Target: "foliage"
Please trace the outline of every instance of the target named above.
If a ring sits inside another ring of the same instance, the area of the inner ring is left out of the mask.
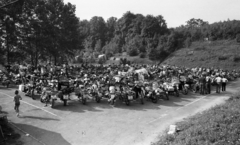
[[[240,34],[239,32],[236,36],[236,40],[239,44],[240,42]]]
[[[79,21],[75,14],[75,6],[70,3],[64,4],[62,0],[51,0],[47,1],[43,0],[24,0],[24,2],[21,6],[21,10],[18,14],[14,10],[19,6],[13,5],[4,9],[6,12],[1,15],[3,18],[3,23],[0,30],[2,35],[0,35],[2,42],[0,42],[2,46],[1,48],[5,53],[7,57],[7,63],[12,63],[18,61],[14,56],[18,53],[22,54],[22,59],[26,56],[30,56],[31,63],[37,65],[38,63],[38,59],[46,60],[46,58],[54,58],[56,64],[57,58],[63,59],[67,59],[68,56],[72,56],[75,54],[73,52],[81,46],[80,41],[80,36],[78,32],[79,26]]]
[[[240,99],[240,94],[237,94],[229,99],[225,104],[217,106],[211,109],[200,114],[194,116],[184,121],[177,124],[178,128],[181,129],[179,133],[172,135],[166,135],[162,136],[158,142],[151,145],[173,145],[182,144],[186,145],[201,144],[240,144],[239,138],[240,130],[239,122],[240,118],[240,105],[239,107]]]
[[[156,61],[163,61],[170,54],[184,47],[190,47],[193,41],[203,41],[206,37],[210,40],[235,39],[238,41],[240,38],[240,21],[237,20],[218,22],[211,24],[200,19],[189,19],[186,24],[176,28],[168,29],[167,23],[162,15],[155,16],[149,15],[135,14],[129,11],[123,14],[121,18],[110,17],[106,22],[101,16],[95,16],[88,20],[80,20],[75,15],[76,7],[70,3],[64,4],[63,0],[22,0],[20,2],[0,10],[0,19],[4,22],[0,24],[0,56],[6,63],[11,63],[29,60],[32,64],[37,65],[39,60],[47,60],[56,63],[78,55],[75,52],[82,50],[90,54],[83,56],[82,60],[96,59],[93,53],[98,51],[98,55],[104,53],[108,58],[117,53],[127,52],[131,56],[135,56],[145,53],[149,59]],[[7,3],[11,0],[2,0],[0,6]]]
[[[240,56],[236,55],[233,57],[233,61],[235,62],[239,62],[240,60]]]
[[[202,41],[192,42],[191,46],[188,48],[183,48],[178,50],[170,55],[169,55],[167,59],[165,59],[163,63],[167,64],[172,65],[182,66],[183,65],[190,68],[195,67],[210,67],[217,66],[220,68],[224,68],[228,70],[239,69],[240,69],[240,66],[237,64],[240,62],[234,62],[234,58],[236,55],[237,57],[240,52],[240,45],[234,40],[218,40],[210,43],[207,41]],[[227,59],[223,61],[219,61],[219,57],[222,57],[220,56],[225,56],[229,59]],[[199,61],[200,59],[204,61]]]
[[[146,54],[144,53],[140,53],[139,57],[142,58],[146,58]]]
[[[225,60],[229,58],[226,56],[220,56],[219,55],[218,60]]]

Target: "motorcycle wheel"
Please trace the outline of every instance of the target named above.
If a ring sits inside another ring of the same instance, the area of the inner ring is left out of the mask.
[[[142,106],[144,103],[144,101],[142,97],[141,100],[140,99]]]
[[[34,95],[34,90],[31,90],[31,96],[33,100],[35,100]]]
[[[96,97],[95,99],[98,104],[100,101],[100,97]]]
[[[86,105],[86,98],[83,98],[82,96],[82,104],[85,105]]]
[[[176,97],[179,97],[179,92],[177,90],[175,93]]]
[[[46,102],[41,96],[40,101],[41,103],[45,103]]]
[[[186,91],[186,96],[188,93],[188,89],[184,90]]]
[[[64,102],[64,106],[67,106],[67,100],[64,99],[63,102]]]
[[[166,100],[169,100],[169,98],[168,94],[165,94]]]
[[[128,107],[130,104],[130,102],[127,98],[125,102]]]
[[[52,108],[54,108],[55,102],[54,98],[53,100],[52,98],[51,107]]]
[[[114,99],[110,101],[111,106],[112,105],[115,105]]]
[[[184,95],[187,95],[188,94],[188,90],[185,88],[184,87],[182,91]]]
[[[158,99],[157,98],[153,98],[152,101],[153,103],[157,103],[158,101]]]

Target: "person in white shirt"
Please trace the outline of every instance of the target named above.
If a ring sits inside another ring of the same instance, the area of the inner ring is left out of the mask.
[[[220,89],[222,80],[223,79],[219,76],[218,75],[215,79],[216,83],[216,93],[220,93]]]
[[[228,79],[224,76],[222,79],[222,91],[226,91],[226,85],[228,81]]]

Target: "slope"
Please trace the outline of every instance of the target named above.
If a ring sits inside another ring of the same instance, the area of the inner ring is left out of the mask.
[[[240,44],[233,40],[221,40],[217,41],[213,41],[193,42],[192,45],[188,48],[183,48],[171,54],[162,64],[166,64],[173,65],[191,67],[217,67],[226,69],[230,70],[235,69],[240,69]]]

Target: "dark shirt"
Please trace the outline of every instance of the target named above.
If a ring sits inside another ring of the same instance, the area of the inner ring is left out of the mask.
[[[14,100],[16,104],[20,104],[20,100],[22,99],[20,95],[16,95],[14,98]]]
[[[206,84],[206,78],[204,77],[200,77],[199,82],[199,83]]]

